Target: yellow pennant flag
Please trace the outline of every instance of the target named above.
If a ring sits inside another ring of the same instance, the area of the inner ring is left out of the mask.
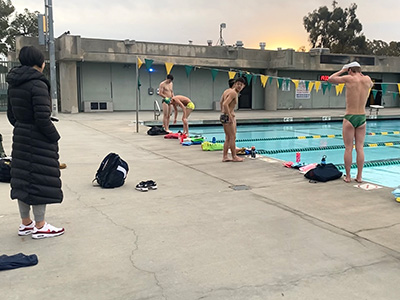
[[[345,84],[343,83],[341,84],[336,85],[335,90],[336,88],[336,94],[337,96],[342,93],[343,89]]]
[[[398,88],[400,94],[400,83],[396,84],[398,85]]]
[[[170,72],[173,66],[173,63],[170,63],[166,62],[165,65],[167,73],[167,75],[171,73]]]
[[[229,78],[229,79],[233,79],[235,77],[236,73],[237,72],[231,71],[228,72]]]
[[[260,78],[263,88],[265,88],[265,86],[268,80],[269,76],[263,75],[262,74]]]
[[[316,81],[315,84],[315,88],[316,92],[318,92],[320,88],[321,84],[321,82],[320,81]]]
[[[140,69],[143,63],[143,61],[141,61],[141,60],[138,56],[137,59],[138,69]]]
[[[311,92],[315,83],[314,82],[310,82],[309,85],[309,92]]]
[[[292,79],[292,81],[295,85],[295,88],[298,89],[299,81],[300,80],[296,80]]]

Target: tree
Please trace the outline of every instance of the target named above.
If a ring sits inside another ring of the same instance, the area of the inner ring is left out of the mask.
[[[0,54],[7,55],[8,51],[15,50],[15,37],[19,35],[30,36],[38,36],[38,22],[37,17],[39,13],[36,11],[32,13],[27,9],[25,7],[24,13],[20,14],[16,13],[13,19],[10,24],[10,16],[14,13],[15,9],[10,0],[0,0]]]
[[[303,18],[303,24],[306,30],[309,34],[309,40],[312,48],[319,47],[329,48],[332,53],[360,53],[358,54],[368,53],[367,41],[365,37],[362,33],[362,25],[356,16],[357,5],[354,3],[348,8],[343,9],[337,6],[337,1],[332,1],[332,11],[330,11],[328,7],[323,6],[309,14]]]
[[[370,53],[375,55],[382,56],[400,56],[400,42],[391,41],[389,44],[384,41],[380,40],[376,40],[370,41],[368,39],[368,48],[370,49]]]
[[[388,56],[400,56],[400,42],[399,42],[394,41],[390,42],[387,50],[388,50],[386,54]]]
[[[9,21],[9,16],[13,13],[15,9],[10,0],[4,1],[6,0],[0,0],[0,54],[8,55],[7,54],[8,48],[5,42],[5,38],[6,39],[8,35]]]
[[[33,36],[38,36],[38,16],[39,12],[37,11],[31,13],[26,7],[23,14],[16,14],[14,20],[12,21],[8,30],[8,35],[5,42],[9,45],[10,50],[15,51],[15,37],[19,35],[26,36],[35,37]]]

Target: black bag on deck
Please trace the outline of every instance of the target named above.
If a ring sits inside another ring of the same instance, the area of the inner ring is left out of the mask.
[[[94,181],[96,180],[99,185],[104,188],[112,188],[119,187],[123,185],[127,176],[129,169],[128,165],[118,154],[114,153],[109,153],[102,161],[99,168],[96,173]]]
[[[11,179],[10,170],[11,172],[11,160],[9,159],[1,158],[0,161],[0,182],[7,182],[9,183]]]
[[[309,179],[312,180],[322,182],[326,182],[332,180],[338,179],[342,176],[342,172],[340,172],[334,164],[330,163],[326,164],[318,164],[315,168],[308,171],[304,176]]]
[[[148,135],[164,135],[168,134],[167,130],[166,132],[162,127],[156,126],[154,126],[150,128],[147,132]]]

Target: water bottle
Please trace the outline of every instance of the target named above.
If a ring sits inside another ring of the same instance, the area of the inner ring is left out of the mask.
[[[255,146],[252,146],[251,149],[251,158],[254,159],[256,158],[256,151]]]
[[[326,157],[328,156],[324,155],[323,156],[321,160],[321,165],[326,165]]]
[[[181,144],[185,141],[183,140],[187,138],[187,135],[183,133],[181,135],[180,133],[179,140]]]
[[[301,159],[301,155],[300,152],[297,152],[296,155],[296,163],[300,163]]]
[[[213,137],[212,139],[212,143],[216,143],[216,137]]]

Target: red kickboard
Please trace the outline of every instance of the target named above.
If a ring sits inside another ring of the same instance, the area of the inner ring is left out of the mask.
[[[164,134],[164,138],[169,139],[178,139],[179,137],[179,133],[170,133],[165,135]]]

